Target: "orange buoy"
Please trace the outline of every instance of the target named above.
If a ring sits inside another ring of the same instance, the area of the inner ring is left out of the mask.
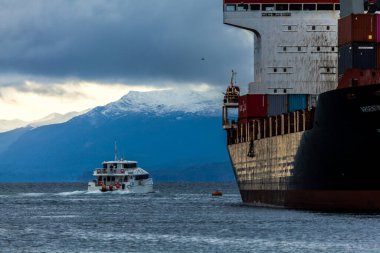
[[[212,192],[212,196],[222,196],[222,192],[221,192],[217,190],[217,191]]]

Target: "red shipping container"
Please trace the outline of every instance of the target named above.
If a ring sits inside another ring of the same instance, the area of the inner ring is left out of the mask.
[[[338,86],[337,88],[339,89],[358,86],[364,86],[369,85],[376,84],[380,83],[380,70],[370,69],[350,69],[345,72],[343,76],[339,78]]]
[[[338,20],[338,45],[342,46],[349,43],[358,42],[376,42],[378,38],[377,31],[378,27],[377,24],[378,20],[377,15],[365,14],[352,14],[342,18]]]
[[[379,42],[380,42],[380,15],[376,15],[377,23],[377,36],[376,41]]]
[[[239,99],[239,107],[238,114],[239,120],[250,118],[259,118],[266,117],[267,113],[267,95],[255,94],[246,94],[248,95],[240,96]]]

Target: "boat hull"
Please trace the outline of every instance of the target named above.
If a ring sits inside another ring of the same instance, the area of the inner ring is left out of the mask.
[[[228,145],[229,153],[242,198],[244,203],[259,205],[266,205],[301,209],[316,210],[357,212],[380,211],[380,172],[379,168],[380,120],[380,84],[363,87],[356,87],[326,92],[320,95],[312,129],[305,131],[260,139],[254,141],[254,157],[248,156],[250,143],[246,142]]]
[[[117,192],[143,194],[149,193],[153,193],[154,191],[152,179],[147,181],[142,184],[136,184],[130,185],[132,184],[126,184],[125,187],[121,186],[118,188],[114,187],[114,186],[111,188],[108,186],[104,188],[101,186],[97,185],[93,182],[89,182],[88,185],[88,191],[96,191],[109,192],[113,191]]]

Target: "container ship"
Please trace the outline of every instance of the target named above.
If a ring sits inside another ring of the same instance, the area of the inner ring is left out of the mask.
[[[226,131],[228,151],[243,203],[252,205],[280,207],[306,210],[344,212],[380,212],[380,22],[380,15],[376,14],[380,4],[376,1],[352,0],[258,0],[223,0],[224,23],[251,32],[253,37],[253,82],[249,83],[247,94],[241,95],[233,74],[223,100],[223,127]]]

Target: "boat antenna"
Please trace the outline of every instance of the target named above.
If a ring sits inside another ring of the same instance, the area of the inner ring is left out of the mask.
[[[114,153],[114,159],[116,162],[118,158],[117,155],[117,144],[115,140],[115,145],[114,150],[115,148]]]
[[[234,85],[234,80],[236,83],[236,74],[237,74],[233,69],[232,72],[230,84],[230,87],[233,87]]]

